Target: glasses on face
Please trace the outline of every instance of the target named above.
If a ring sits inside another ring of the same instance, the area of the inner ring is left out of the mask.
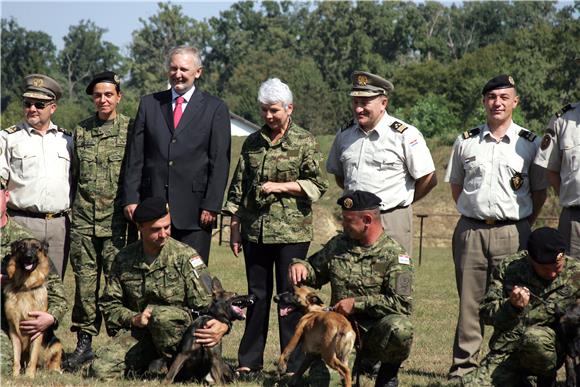
[[[33,106],[37,109],[40,110],[44,109],[47,106],[53,103],[51,102],[47,102],[39,101],[33,102],[25,100],[23,101],[23,105],[25,108],[29,108]]]

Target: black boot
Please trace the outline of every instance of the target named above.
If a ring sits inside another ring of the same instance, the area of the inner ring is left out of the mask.
[[[94,356],[91,345],[92,343],[92,336],[86,332],[78,331],[77,334],[77,345],[75,350],[71,353],[67,355],[65,360],[64,367],[65,371],[70,372],[74,372],[80,368],[83,364],[92,360],[93,360]]]
[[[537,377],[537,387],[555,387],[556,383],[556,372],[551,372],[547,374],[540,376]]]
[[[381,363],[381,366],[378,372],[377,379],[376,377],[375,387],[398,387],[398,381],[397,377],[400,366],[400,363],[395,364],[385,363]]]

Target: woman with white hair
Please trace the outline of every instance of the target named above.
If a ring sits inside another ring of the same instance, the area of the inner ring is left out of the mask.
[[[230,246],[236,258],[243,249],[246,268],[248,291],[257,297],[257,301],[249,308],[244,335],[240,344],[238,355],[239,366],[237,371],[241,379],[252,380],[260,376],[263,365],[263,355],[268,331],[269,313],[275,273],[277,293],[293,290],[288,278],[288,267],[293,258],[305,258],[313,235],[312,218],[312,203],[320,198],[328,188],[328,182],[320,167],[322,158],[315,137],[308,131],[292,122],[293,96],[288,86],[277,78],[272,78],[262,83],[258,95],[264,126],[245,140],[237,166],[229,188],[224,213],[231,215],[231,227]],[[300,315],[294,314],[287,317],[279,317],[279,331],[281,350],[285,347],[292,336]],[[299,351],[295,351],[296,356],[288,363],[288,372],[295,372],[300,364]]]

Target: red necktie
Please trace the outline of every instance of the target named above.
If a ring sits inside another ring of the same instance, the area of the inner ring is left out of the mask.
[[[174,128],[177,128],[178,125],[183,113],[183,107],[184,97],[179,95],[176,99],[176,101],[173,118],[174,122]]]

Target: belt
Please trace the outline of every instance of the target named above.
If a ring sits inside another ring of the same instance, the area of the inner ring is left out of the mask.
[[[48,220],[55,218],[59,218],[68,214],[70,210],[68,209],[58,212],[53,213],[53,212],[44,213],[38,212],[33,212],[20,210],[10,209],[10,207],[7,211],[10,216],[20,216],[34,218],[38,218]]]
[[[404,209],[409,207],[409,205],[404,205],[406,206],[398,206],[385,210],[381,210],[380,213],[383,214],[389,213],[395,211],[395,210]]]
[[[501,220],[489,218],[485,219],[478,219],[464,216],[464,218],[480,223],[488,225],[502,225],[515,224],[519,222],[521,220]]]

